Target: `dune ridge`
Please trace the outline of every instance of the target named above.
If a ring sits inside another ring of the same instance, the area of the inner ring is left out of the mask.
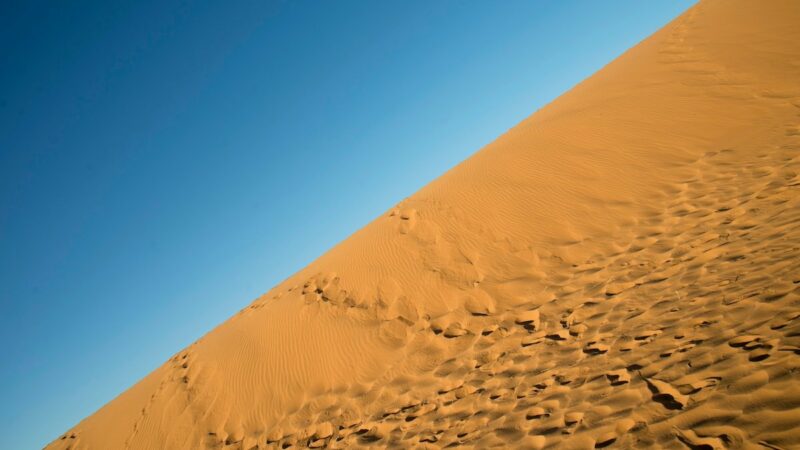
[[[553,448],[800,449],[800,117],[800,1],[705,0],[450,171],[388,211],[175,356],[143,380],[48,445],[48,449],[442,448]]]

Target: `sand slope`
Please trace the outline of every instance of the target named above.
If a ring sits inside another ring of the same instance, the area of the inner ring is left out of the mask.
[[[250,449],[302,447],[481,448],[597,448],[800,449],[800,79],[800,1],[708,0],[700,4],[428,186],[389,211],[256,301],[48,446],[52,449]]]

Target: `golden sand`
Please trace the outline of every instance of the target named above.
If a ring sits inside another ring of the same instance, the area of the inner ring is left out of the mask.
[[[420,191],[394,207],[186,349],[51,444],[48,449],[107,449],[420,448],[545,448],[800,449],[800,0],[712,0],[704,1]]]

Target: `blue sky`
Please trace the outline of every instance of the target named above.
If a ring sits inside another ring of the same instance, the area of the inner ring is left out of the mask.
[[[460,161],[675,17],[692,1],[425,1],[259,2],[19,2],[0,6],[0,307],[0,396],[0,447],[12,449],[39,448],[117,395],[185,346],[384,211]]]

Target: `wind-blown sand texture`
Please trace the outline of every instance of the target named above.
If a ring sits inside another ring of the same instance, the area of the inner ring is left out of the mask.
[[[443,448],[551,448],[800,449],[800,45],[800,0],[704,1],[414,195],[406,199],[186,349],[47,447],[53,449]]]

